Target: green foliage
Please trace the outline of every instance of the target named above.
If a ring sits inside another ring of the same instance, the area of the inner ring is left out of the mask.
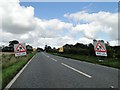
[[[4,54],[2,58],[3,58],[3,63],[2,68],[3,66],[2,75],[2,85],[3,89],[7,84],[8,82],[9,84],[9,82],[19,71],[30,59],[31,58],[37,53],[35,52],[31,52],[30,54],[30,52],[26,55],[28,56],[18,57],[14,57],[16,56],[9,54],[11,55],[6,55]],[[0,74],[1,76],[1,72]]]
[[[3,87],[6,87],[4,86],[8,84],[6,83],[10,83],[9,82],[16,74],[21,68],[22,66],[23,68],[23,66],[26,62],[26,60],[22,60],[22,61],[16,63],[12,65],[7,68],[3,69],[2,74],[2,80],[3,78],[2,82],[3,80],[2,84],[3,82]]]
[[[33,51],[33,47],[29,45],[26,45],[26,48],[27,52],[32,52]]]
[[[45,51],[42,49],[42,48],[37,47],[37,52]]]
[[[67,44],[63,46],[64,50],[63,54],[71,54],[80,55],[84,55],[96,57],[93,44],[91,43],[88,45],[87,45],[80,43],[76,43],[75,45],[69,44]],[[108,45],[108,44],[104,45],[106,46],[107,52],[107,58],[113,58],[118,60],[119,58],[120,60],[120,46],[115,46],[113,47]],[[46,46],[46,51],[48,52],[59,53],[57,49],[53,49],[49,46]]]
[[[11,40],[13,41],[9,41],[9,46],[14,48],[14,44],[18,44],[20,42],[16,40]]]
[[[49,46],[45,45],[45,51],[48,52],[52,52],[52,50],[51,46]]]

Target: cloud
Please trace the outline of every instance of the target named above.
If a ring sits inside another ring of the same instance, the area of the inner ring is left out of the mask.
[[[65,32],[64,31],[66,28],[67,30],[72,28],[72,24],[70,23],[66,23],[61,21],[57,19],[43,20],[39,20],[41,19],[36,18],[37,24],[36,29],[38,30],[35,32],[39,33],[37,32],[41,33],[39,34],[41,37],[52,38],[59,37],[63,35],[61,34]]]
[[[101,11],[96,13],[89,13],[85,11],[81,11],[79,12],[78,12],[70,14],[64,14],[64,18],[65,17],[74,21],[78,22],[75,28],[75,30],[82,31],[84,32],[85,36],[92,38],[96,38],[97,32],[103,32],[109,34],[111,39],[118,39],[118,15],[117,13],[113,13]]]
[[[77,26],[73,29],[84,32],[84,35],[87,37],[92,38],[96,38],[97,33],[96,35],[96,33],[100,31],[102,27],[97,23],[93,22],[89,24],[88,23],[86,24],[81,24],[75,25]]]
[[[113,40],[109,42],[111,46],[116,46],[120,45],[119,41],[120,43],[120,41],[116,40]]]
[[[35,47],[39,47],[37,46],[44,47],[46,43],[48,45],[49,45],[53,47],[58,47],[62,46],[67,43],[70,44],[74,44],[78,42],[86,44],[91,43],[92,43],[92,39],[97,38],[101,38],[97,36],[99,32],[103,32],[110,35],[111,37],[111,39],[115,39],[117,35],[116,36],[117,30],[117,15],[116,13],[104,12],[103,11],[96,13],[89,13],[86,11],[82,11],[74,13],[69,14],[69,13],[63,16],[74,21],[78,23],[75,24],[74,22],[65,22],[59,19],[54,19],[46,20],[39,18],[35,17],[34,7],[30,6],[26,7],[24,6],[20,6],[19,1],[19,0],[13,1],[15,0],[9,0],[13,2],[9,2],[6,0],[6,3],[5,1],[1,3],[0,4],[0,16],[3,16],[0,19],[2,26],[0,26],[0,30],[1,35],[0,38],[2,38],[2,43],[0,44],[5,44],[9,42],[10,40],[14,40],[15,39],[21,42],[25,42]],[[77,34],[83,34],[83,36],[81,35],[77,35],[80,36],[76,38]],[[112,44],[115,42],[111,42]]]
[[[86,44],[93,43],[93,40],[91,39],[85,38],[87,37],[83,37],[78,40],[80,43]]]
[[[1,11],[0,11],[3,17],[2,18],[2,27],[4,31],[9,32],[16,34],[21,34],[27,32],[31,30],[34,30],[36,23],[35,25],[34,16],[34,8],[30,6],[31,7],[27,7],[21,6],[20,7],[19,2],[15,1],[17,2],[10,2],[6,1],[8,2],[2,2],[0,8]]]

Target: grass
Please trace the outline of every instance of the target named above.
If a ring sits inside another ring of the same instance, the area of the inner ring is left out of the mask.
[[[4,88],[10,81],[20,70],[20,68],[21,70],[23,66],[37,53],[35,52],[31,53],[28,53],[27,56],[20,57],[16,57],[13,55],[7,55],[2,57],[3,59],[2,61],[5,62],[7,63],[3,63],[2,76],[2,88]],[[6,61],[5,59],[7,58],[7,59]],[[3,61],[4,59],[5,61]]]
[[[101,61],[99,61],[97,57],[91,56],[80,55],[72,54],[65,54],[55,53],[51,53],[50,51],[50,55],[51,54],[64,57],[73,59],[83,61],[92,63],[97,64],[98,64],[111,67],[120,69],[120,60],[118,59],[116,60],[112,58],[105,58]]]
[[[0,90],[2,87],[2,72],[1,74],[2,70],[2,53],[0,51]]]
[[[18,62],[17,57],[14,57],[14,54],[3,54],[2,57],[2,69],[6,68],[15,63],[16,62]]]
[[[9,82],[16,74],[24,65],[25,63],[25,61],[20,61],[22,62],[18,62],[11,66],[7,68],[2,71],[2,77],[3,81],[2,84],[4,88],[7,84],[8,82],[9,84]]]
[[[0,51],[0,67],[2,67],[2,53]]]

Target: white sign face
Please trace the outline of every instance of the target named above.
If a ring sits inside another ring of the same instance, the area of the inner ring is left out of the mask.
[[[107,49],[106,51],[105,43],[100,41],[94,41],[93,44],[94,46],[94,50],[97,56],[107,56]]]
[[[14,44],[14,48],[15,56],[25,56],[26,54],[26,47],[25,43],[20,43],[18,44]]]

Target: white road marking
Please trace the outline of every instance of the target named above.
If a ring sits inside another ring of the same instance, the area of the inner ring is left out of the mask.
[[[110,86],[110,88],[114,88],[114,86]]]
[[[51,56],[44,55],[49,58]]]
[[[13,84],[16,80],[21,74],[28,65],[37,54],[33,56],[28,62],[17,74],[7,85],[5,88],[5,89],[9,89]]]
[[[51,56],[46,56],[49,58]]]
[[[52,59],[52,60],[57,62],[57,60],[53,58],[50,58],[50,56],[44,54],[45,56],[51,59]]]
[[[71,58],[67,58],[61,57],[64,59],[70,60],[71,61],[84,63],[92,65],[94,65],[105,68],[110,69],[117,70],[118,72],[118,69],[116,68],[111,67],[102,65],[92,63],[84,61],[76,60],[73,59],[73,61]]]
[[[70,69],[71,69],[85,76],[89,78],[91,78],[93,77],[89,75],[76,69],[66,64],[62,63],[61,64],[69,68]]]
[[[43,53],[43,55],[49,58],[50,56],[47,55]]]
[[[57,62],[57,60],[53,58],[50,58],[53,60]]]

